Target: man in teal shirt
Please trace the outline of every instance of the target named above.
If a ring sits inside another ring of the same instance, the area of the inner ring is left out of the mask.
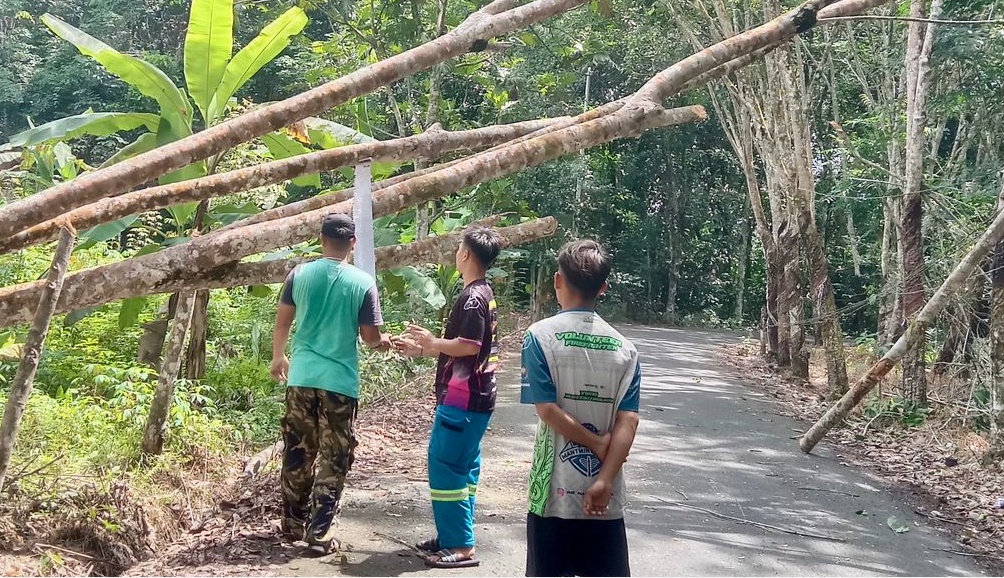
[[[346,262],[355,244],[355,225],[347,214],[335,213],[324,218],[321,229],[322,258],[295,268],[287,277],[279,303],[273,339],[271,374],[275,380],[288,382],[282,431],[285,446],[281,474],[283,501],[282,531],[288,538],[307,541],[309,555],[324,555],[337,550],[340,545],[334,536],[333,520],[338,511],[345,479],[353,461],[356,440],[353,429],[359,397],[358,336],[372,349],[388,349],[391,345],[389,336],[380,332],[382,319],[375,279]],[[285,352],[294,318],[297,328],[292,345],[292,362],[286,357]]]

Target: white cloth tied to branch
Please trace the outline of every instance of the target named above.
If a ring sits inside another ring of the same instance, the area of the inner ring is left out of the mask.
[[[355,167],[354,174],[355,178],[354,187],[353,218],[356,234],[356,244],[354,254],[354,265],[369,274],[375,279],[375,246],[373,222],[371,164],[368,160]]]

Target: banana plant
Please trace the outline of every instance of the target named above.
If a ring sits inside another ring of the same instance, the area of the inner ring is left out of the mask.
[[[29,129],[12,137],[10,145],[29,148],[88,135],[107,136],[121,132],[143,130],[138,137],[112,155],[102,166],[113,164],[192,134],[195,129],[196,109],[203,127],[210,128],[225,118],[227,107],[235,95],[249,80],[288,46],[292,37],[300,33],[307,24],[307,14],[299,7],[290,8],[269,24],[249,43],[234,55],[234,0],[192,0],[184,48],[184,65],[185,87],[179,87],[161,70],[149,62],[117,50],[51,14],[45,14],[41,20],[54,34],[74,45],[80,53],[100,64],[106,71],[158,103],[158,112],[95,112],[90,110]],[[136,223],[138,216],[133,215],[112,223],[103,224],[84,233],[82,247],[114,238]],[[213,172],[219,156],[180,169],[161,178],[161,185],[197,177]],[[170,207],[167,211],[179,235],[183,234],[198,209],[198,203],[188,203]],[[122,326],[134,324],[147,301],[144,297],[123,302],[119,320]],[[140,250],[146,252],[158,250],[161,245],[149,245]]]
[[[113,164],[192,134],[200,119],[202,127],[209,128],[224,120],[229,105],[238,91],[288,46],[292,37],[303,31],[309,19],[300,7],[292,7],[262,29],[255,39],[234,54],[234,0],[192,0],[184,46],[184,87],[177,86],[165,73],[152,64],[134,56],[122,53],[51,14],[44,15],[41,20],[56,35],[74,45],[80,53],[98,62],[104,69],[159,104],[158,112],[95,112],[91,110],[29,129],[12,137],[10,144],[24,149],[88,135],[105,136],[128,131],[143,131],[136,139],[113,154],[102,166]],[[375,140],[370,137],[340,124],[318,118],[309,118],[293,127],[264,136],[262,140],[272,157],[278,159],[310,152],[310,147],[330,148]],[[169,243],[185,241],[188,228],[205,226],[195,217],[199,206],[198,202],[177,205],[167,209],[178,237],[142,247],[141,252],[154,252]],[[82,247],[114,238],[137,223],[138,214],[98,226],[84,233]],[[183,168],[160,179],[162,184],[198,177],[214,172],[222,155]],[[256,206],[225,204],[206,214],[206,223],[230,221],[257,211]],[[146,302],[145,296],[123,302],[119,320],[122,327],[135,323]],[[321,184],[319,175],[308,175],[294,180],[295,184],[319,189]],[[378,179],[395,170],[397,166],[381,164],[374,172]]]
[[[115,163],[192,134],[197,108],[203,127],[209,128],[224,119],[227,106],[238,90],[288,46],[291,38],[303,30],[309,19],[300,7],[291,7],[269,24],[245,47],[233,55],[233,0],[192,0],[184,49],[185,88],[179,87],[159,68],[137,57],[122,53],[53,15],[45,14],[41,20],[56,35],[74,45],[80,53],[96,61],[108,72],[159,104],[159,112],[87,112],[57,120],[25,131],[11,138],[12,145],[25,147],[87,135],[106,136],[119,132],[146,129],[139,137],[112,155],[102,166]],[[161,178],[162,184],[198,177],[214,170],[215,158],[182,168]],[[171,207],[168,212],[178,225],[186,223],[196,211],[197,202]],[[89,235],[85,235],[95,241],[108,240]]]

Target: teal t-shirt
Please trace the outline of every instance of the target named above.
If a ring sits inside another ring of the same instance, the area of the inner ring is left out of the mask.
[[[355,398],[359,397],[358,336],[360,324],[382,325],[375,281],[366,273],[351,265],[329,259],[319,259],[294,269],[287,279],[282,301],[296,306],[295,325],[288,381],[289,386],[311,387],[330,391]]]

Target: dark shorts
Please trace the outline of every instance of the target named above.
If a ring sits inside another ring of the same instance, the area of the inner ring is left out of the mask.
[[[526,576],[630,576],[628,549],[624,520],[586,520],[543,517],[530,513],[527,517],[527,557]]]

